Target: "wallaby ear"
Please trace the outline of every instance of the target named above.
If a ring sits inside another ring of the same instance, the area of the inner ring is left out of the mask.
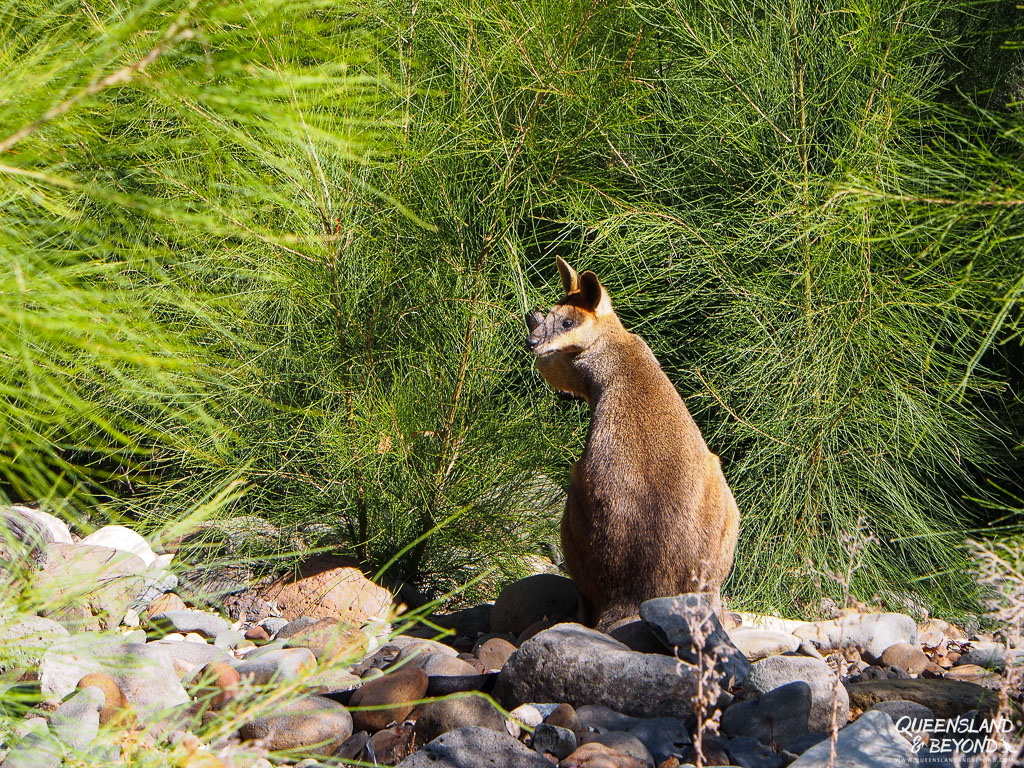
[[[567,295],[578,290],[579,286],[579,279],[575,270],[563,259],[559,256],[556,256],[556,264],[564,286]]]
[[[579,276],[580,291],[586,308],[590,309],[595,315],[600,316],[608,314],[612,312],[610,297],[607,291],[600,283],[594,271],[587,270]]]

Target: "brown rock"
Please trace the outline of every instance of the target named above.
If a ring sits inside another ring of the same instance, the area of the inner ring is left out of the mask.
[[[506,732],[504,717],[489,700],[482,696],[470,696],[458,698],[450,698],[422,705],[415,726],[417,743],[426,743],[451,730],[465,726],[478,726],[502,733]]]
[[[583,745],[558,763],[559,768],[647,768],[644,762],[619,752],[602,744],[592,742]]]
[[[458,658],[464,661],[474,668],[476,673],[485,674],[491,670],[477,657],[469,653],[464,653],[459,655]]]
[[[300,749],[317,754],[331,755],[352,735],[352,718],[341,704],[320,696],[311,695],[283,703],[270,714],[257,716],[239,728],[239,735],[245,740],[261,740],[269,750]]]
[[[349,704],[356,729],[375,732],[384,728],[393,722],[401,722],[411,713],[415,705],[412,703],[424,697],[430,680],[424,671],[416,667],[404,666],[367,682],[352,695]],[[384,708],[359,710],[358,707],[379,707]]]
[[[889,647],[882,654],[880,663],[884,666],[895,666],[911,674],[919,674],[926,669],[931,662],[925,653],[916,645],[908,643],[898,643]]]
[[[104,694],[105,702],[100,712],[100,723],[105,724],[114,718],[128,706],[128,702],[120,688],[112,677],[104,673],[90,673],[81,678],[77,684],[76,689],[80,690],[92,686],[100,688]]]
[[[549,619],[544,619],[533,623],[519,634],[517,640],[520,645],[527,640],[539,633],[559,623],[557,620]]]
[[[538,574],[510,584],[501,592],[491,611],[491,632],[518,635],[531,625],[540,620],[572,621],[576,618],[579,596],[577,588],[570,579],[555,574]]]
[[[332,618],[324,618],[289,635],[287,639],[287,646],[308,648],[319,661],[332,661],[338,659],[357,659],[365,653],[368,643],[368,637],[359,628]]]
[[[574,732],[581,730],[582,726],[579,718],[574,708],[570,704],[561,703],[542,721],[548,724],[564,728]]]
[[[142,590],[144,583],[142,574],[146,569],[145,563],[136,555],[100,546],[55,543],[49,546],[34,583],[38,594],[47,595],[47,601],[40,615],[56,620],[72,631],[90,631],[112,629],[121,622],[132,599]]]
[[[244,638],[257,644],[261,644],[269,641],[270,637],[265,628],[259,625],[252,626],[244,634]]]
[[[209,697],[210,709],[220,709],[226,704],[237,697],[240,678],[239,672],[227,663],[215,661],[205,665],[196,675],[194,679],[197,686],[189,692],[199,700]]]
[[[974,709],[985,711],[995,706],[996,701],[991,691],[973,683],[939,678],[919,678],[915,679],[877,680],[847,684],[851,705],[866,710],[880,702],[895,700],[910,700],[928,707],[940,718],[952,718]]]
[[[188,606],[184,602],[178,595],[172,592],[168,592],[159,596],[146,608],[145,614],[148,619],[167,611],[176,610],[187,610]]]
[[[369,744],[376,764],[387,766],[395,766],[414,751],[414,737],[413,727],[409,724],[399,724],[379,731],[370,737]]]
[[[944,673],[945,679],[972,682],[991,690],[998,689],[1004,678],[999,674],[975,664],[964,664],[953,667]]]
[[[439,654],[430,654],[424,657],[417,657],[412,663],[421,668],[429,677],[442,676],[469,676],[479,674],[476,668],[462,659]]]
[[[368,620],[383,619],[388,613],[392,600],[391,593],[368,579],[349,561],[335,557],[319,556],[307,561],[300,569],[297,578],[288,577],[280,579],[263,590],[260,599],[277,602],[284,618],[291,620],[304,615],[320,618],[333,617],[353,625],[358,625]]]
[[[516,646],[504,638],[492,637],[478,644],[474,649],[474,654],[491,670],[500,670],[509,657],[515,652]]]

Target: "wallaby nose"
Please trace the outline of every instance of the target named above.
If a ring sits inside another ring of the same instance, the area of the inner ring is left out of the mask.
[[[528,351],[534,351],[538,344],[540,343],[539,340],[535,339],[531,336],[532,337],[528,337],[525,344]]]

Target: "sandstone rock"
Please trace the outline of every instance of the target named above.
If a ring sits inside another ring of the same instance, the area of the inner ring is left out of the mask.
[[[317,618],[332,618],[357,626],[368,620],[382,620],[387,617],[393,599],[389,591],[367,579],[360,570],[344,559],[334,557],[318,556],[306,562],[300,569],[297,578],[282,578],[260,592],[262,599],[276,603],[285,618],[292,619],[305,615]]]
[[[274,650],[256,655],[248,655],[243,659],[231,663],[242,679],[257,685],[265,685],[274,681],[278,682],[293,679],[316,665],[316,660],[312,652],[304,648],[287,648]]]
[[[833,718],[833,704],[835,703],[837,727],[842,727],[849,717],[850,699],[843,684],[836,686],[834,675],[826,663],[813,658],[793,656],[771,656],[752,665],[750,675],[743,687],[745,694],[762,695],[783,685],[796,681],[804,681],[810,687],[811,699],[808,727],[813,731],[830,730]]]
[[[343,705],[315,694],[283,703],[278,710],[270,714],[257,716],[240,727],[239,734],[244,740],[260,740],[269,750],[301,749],[315,754],[330,755],[351,735],[353,729],[352,718]]]
[[[945,672],[944,677],[949,680],[964,681],[975,683],[990,690],[998,690],[1004,680],[1003,676],[976,664],[960,664]]]
[[[582,726],[578,715],[573,707],[568,704],[560,704],[550,713],[544,718],[543,722],[565,728],[574,732],[581,730]]]
[[[257,644],[261,644],[270,641],[270,635],[264,627],[259,625],[254,626],[249,628],[244,632],[243,637]]]
[[[898,643],[886,649],[882,654],[880,660],[881,664],[885,666],[894,666],[904,670],[910,674],[921,674],[931,662],[919,646],[906,643]]]
[[[558,763],[559,768],[645,768],[646,763],[641,760],[621,752],[603,744],[595,742],[591,742],[583,745]]]
[[[728,632],[729,636],[733,644],[752,662],[761,660],[768,657],[797,651],[802,641],[792,634],[781,632],[751,628],[741,626]]]
[[[492,637],[474,646],[473,653],[492,670],[500,670],[509,657],[515,652],[516,646],[510,642],[500,637]]]
[[[34,585],[38,594],[47,596],[46,603],[40,612],[45,616],[56,620],[71,630],[113,629],[122,621],[133,599],[144,587],[145,580],[141,574],[146,569],[143,561],[134,555],[104,547],[63,544],[52,544],[47,548],[41,571],[35,576]]]
[[[106,724],[126,709],[128,702],[120,688],[112,677],[104,673],[91,673],[82,677],[76,685],[76,690],[81,690],[90,687],[94,687],[100,690],[104,696],[104,700],[99,712],[99,724]]]
[[[809,720],[812,702],[811,686],[801,680],[796,680],[768,691],[758,698],[733,704],[724,711],[721,721],[721,730],[725,735],[733,737],[754,737],[764,744],[784,747],[809,733]]]
[[[218,710],[237,697],[241,678],[237,670],[228,663],[215,661],[206,665],[195,674],[193,687],[190,692],[199,701],[209,700],[210,709]]]
[[[383,729],[393,722],[401,722],[410,714],[417,700],[424,698],[428,685],[428,676],[418,667],[403,667],[363,684],[351,697],[349,705],[353,710],[353,718],[356,729],[374,732]],[[358,707],[383,707],[379,709],[357,710]]]
[[[838,732],[835,746],[836,756],[834,763],[830,758],[831,743],[827,739],[810,748],[791,764],[789,768],[892,768],[896,766],[915,766],[919,760],[908,742],[900,736],[889,716],[877,710],[866,712],[856,721]]]
[[[510,584],[501,592],[492,609],[490,632],[509,633],[517,636],[535,622],[547,619],[562,621],[572,621],[576,618],[579,597],[577,589],[571,580],[554,574],[538,574]]]
[[[189,608],[178,595],[172,592],[166,592],[153,600],[145,609],[145,614],[148,619],[160,614],[173,611],[185,611]]]
[[[507,734],[484,728],[470,726],[456,729],[443,734],[427,744],[399,764],[399,768],[552,768],[546,759]]]
[[[495,697],[509,708],[528,701],[556,701],[569,703],[576,707],[587,704],[601,704],[622,712],[638,716],[669,715],[685,717],[691,713],[691,701],[696,689],[696,677],[692,666],[668,656],[636,653],[604,634],[575,624],[561,624],[537,635],[526,642],[510,657],[499,675],[495,688]]]
[[[482,696],[470,696],[458,698],[451,698],[425,704],[420,709],[415,725],[415,730],[417,743],[426,743],[447,732],[464,726],[476,726],[503,733],[505,732],[505,717],[488,699]]]
[[[904,700],[913,701],[929,708],[939,718],[952,718],[975,709],[988,710],[996,705],[994,693],[974,683],[936,678],[919,678],[902,680],[883,680],[854,683],[847,686],[851,704],[865,710],[883,701]]]
[[[807,640],[819,649],[852,647],[857,648],[866,660],[873,663],[880,661],[883,651],[898,643],[918,644],[917,627],[914,621],[907,615],[895,613],[875,614],[850,614],[834,620],[809,623],[795,628],[792,633],[798,638]]]
[[[654,768],[655,764],[653,757],[645,745],[636,737],[626,732],[616,731],[611,731],[603,734],[589,733],[584,733],[583,738],[579,740],[580,746],[590,743],[600,744],[640,762],[647,768]]]
[[[132,554],[140,558],[147,568],[153,565],[156,560],[156,556],[144,538],[131,529],[118,525],[110,525],[101,528],[82,539],[78,544],[89,546],[101,546]]]
[[[640,616],[650,627],[655,635],[678,657],[696,665],[703,656],[707,662],[711,660],[724,679],[720,683],[726,688],[742,684],[749,673],[750,663],[742,653],[733,645],[715,613],[715,602],[710,595],[700,593],[688,593],[670,597],[657,598],[643,602],[640,606]]]
[[[359,628],[333,619],[329,618],[317,621],[286,636],[288,646],[308,648],[318,660],[326,661],[358,659],[365,653],[369,639]]]

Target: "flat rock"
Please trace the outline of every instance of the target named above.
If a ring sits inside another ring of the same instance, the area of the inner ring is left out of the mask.
[[[165,611],[151,616],[149,620],[152,626],[160,632],[164,633],[173,632],[187,633],[194,632],[208,639],[214,639],[219,634],[230,630],[230,625],[222,617],[203,611],[185,609]]]
[[[818,649],[856,648],[869,663],[877,663],[886,649],[898,643],[918,644],[917,624],[907,615],[895,613],[875,614],[850,614],[834,620],[808,623],[795,628],[792,632],[796,637],[808,641]]]
[[[1024,664],[1024,650],[1008,649],[1001,643],[989,641],[977,641],[971,641],[970,647],[959,659],[957,664],[972,664],[1001,672],[1006,668],[1008,660],[1012,666]]]
[[[881,702],[895,700],[909,700],[929,708],[939,718],[951,718],[976,709],[986,710],[995,706],[996,698],[992,692],[974,683],[938,678],[919,678],[915,679],[877,680],[848,684],[850,703],[866,711]]]
[[[296,576],[279,579],[260,592],[261,599],[276,603],[284,618],[293,619],[304,615],[319,619],[332,618],[357,626],[369,620],[384,620],[388,615],[392,602],[392,595],[388,590],[372,582],[348,560],[327,556],[317,556],[303,564]]]
[[[810,731],[809,722],[812,700],[811,687],[800,679],[773,689],[755,699],[736,703],[726,709],[721,717],[721,729],[724,734],[733,737],[754,737],[764,744],[783,747],[806,735]]]
[[[740,626],[728,632],[733,645],[751,661],[755,662],[768,657],[797,651],[801,643],[800,639],[789,633]]]
[[[352,717],[342,704],[315,694],[283,703],[273,713],[254,717],[239,728],[239,735],[246,740],[260,740],[269,750],[301,749],[315,754],[330,755],[353,734]]]
[[[831,742],[826,739],[804,752],[797,760],[790,764],[790,768],[893,768],[897,766],[917,766],[918,760],[908,741],[901,737],[889,716],[882,711],[866,711],[857,721],[838,731],[835,747],[835,761],[831,760]]]
[[[705,593],[687,593],[675,596],[655,598],[640,604],[640,616],[658,638],[662,640],[668,650],[680,658],[696,665],[701,657],[713,661],[723,678],[720,684],[727,688],[742,684],[749,673],[750,662],[733,644],[716,615],[714,602]]]
[[[691,714],[691,702],[696,690],[696,675],[693,667],[685,662],[664,655],[638,653],[600,632],[575,624],[560,624],[529,639],[509,658],[498,677],[493,695],[509,709],[525,702],[546,701],[566,702],[578,708],[588,704],[599,704],[627,714],[644,717],[668,715],[684,718]]]
[[[141,559],[147,568],[153,565],[157,559],[155,554],[144,538],[133,530],[120,525],[109,525],[99,529],[82,539],[78,544],[83,545],[101,546],[133,554]]]
[[[542,756],[528,748],[506,733],[501,733],[485,728],[470,726],[453,730],[441,735],[398,764],[398,768],[551,768],[551,764]]]
[[[429,682],[428,676],[420,668],[406,666],[394,670],[363,684],[360,688],[355,691],[350,700],[355,727],[372,733],[386,727],[393,722],[401,722],[410,714],[417,700],[424,698]],[[382,707],[378,709],[358,710],[359,707]]]
[[[466,697],[450,698],[421,705],[415,724],[416,739],[418,743],[428,742],[445,733],[461,727],[474,726],[485,728],[502,733],[506,732],[504,715],[484,696],[468,696]]]
[[[71,631],[112,629],[121,623],[132,601],[144,587],[145,563],[135,555],[104,547],[63,544],[49,545],[34,582],[38,594],[45,595],[47,600],[40,613],[59,622]]]
[[[831,729],[833,718],[833,705],[835,705],[836,725],[841,728],[848,720],[850,705],[850,698],[845,687],[841,684],[837,685],[834,674],[825,662],[810,657],[794,656],[771,656],[753,664],[748,678],[743,687],[744,694],[763,695],[783,685],[796,681],[804,681],[811,689],[811,706],[807,725],[811,731],[823,731]]]
[[[490,632],[509,633],[517,636],[535,622],[550,619],[561,621],[574,621],[577,615],[579,596],[576,586],[570,579],[554,574],[538,574],[515,582],[504,588],[492,607]]]

